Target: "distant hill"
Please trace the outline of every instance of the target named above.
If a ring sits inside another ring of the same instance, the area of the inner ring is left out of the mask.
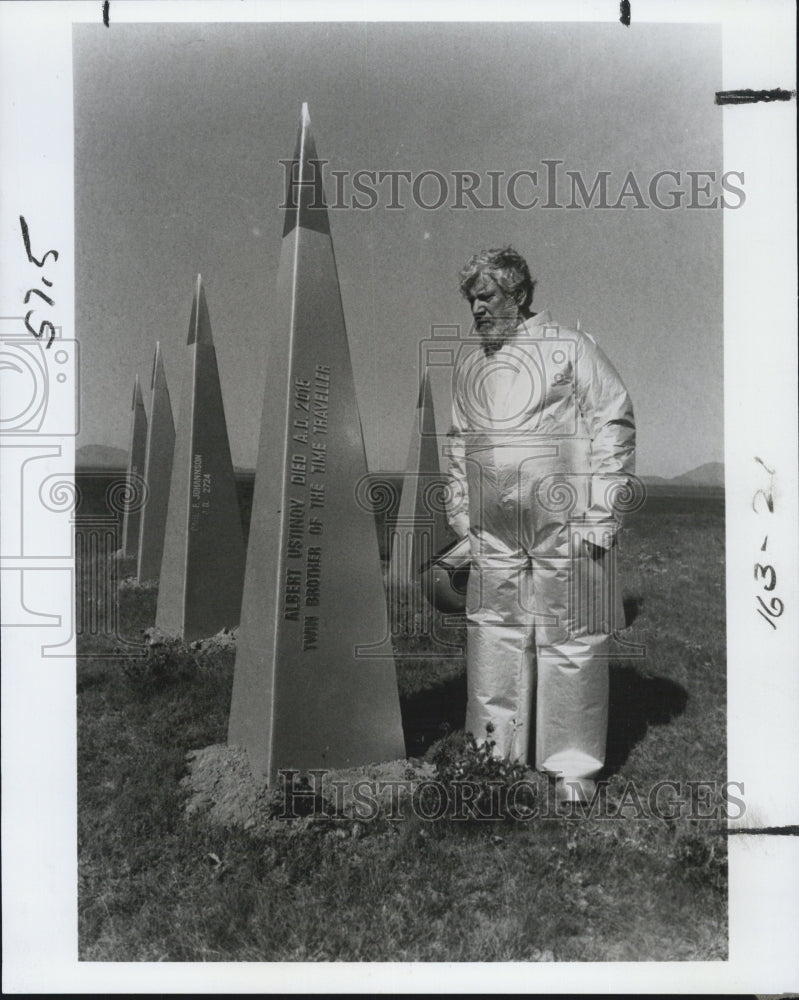
[[[84,445],[77,450],[75,464],[78,469],[99,469],[122,470],[127,469],[127,453],[122,449],[110,446],[98,445]]]
[[[641,477],[646,485],[660,487],[703,487],[724,488],[724,464],[720,462],[709,462],[682,474],[671,478],[654,475]],[[85,445],[78,449],[76,456],[76,467],[80,469],[97,469],[124,470],[127,466],[127,454],[123,449],[101,445]],[[234,470],[237,476],[245,479],[254,477],[256,469],[236,466]],[[376,472],[375,475],[397,476],[401,481],[403,473],[399,472]]]
[[[710,462],[702,465],[690,471],[673,478],[670,482],[696,486],[703,486],[724,487],[725,483],[724,474],[724,464],[720,462]]]
[[[76,451],[76,469],[107,469],[112,471],[127,470],[127,452],[122,449],[110,446],[92,444],[83,446]],[[255,468],[234,466],[234,474],[245,479],[255,477]]]

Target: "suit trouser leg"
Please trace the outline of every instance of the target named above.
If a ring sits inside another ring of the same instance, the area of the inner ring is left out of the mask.
[[[608,660],[609,636],[604,632],[591,632],[591,617],[579,603],[580,577],[591,573],[590,558],[579,552],[574,556],[533,554],[533,575],[537,607],[556,615],[559,623],[537,626],[535,637],[537,664],[536,720],[536,768],[568,778],[592,778],[604,767],[607,733],[608,707]]]
[[[486,736],[486,724],[494,726],[490,738],[496,742],[496,754],[527,762],[534,685],[536,689],[535,768],[571,778],[593,777],[604,767],[608,712],[608,635],[589,633],[586,627],[566,627],[561,624],[540,624],[534,628],[519,613],[511,615],[512,593],[506,594],[506,601],[496,601],[497,591],[507,588],[518,594],[520,570],[499,569],[495,564],[492,570],[483,570],[478,577],[483,582],[482,597],[487,598],[485,582],[490,581],[492,613],[484,609],[470,617],[467,644],[467,730],[479,738]],[[533,574],[536,590],[536,605],[557,612],[567,599],[571,581],[566,567],[553,567],[551,559]],[[559,620],[568,620],[565,610],[561,610]]]
[[[495,742],[495,754],[522,762],[527,761],[531,727],[531,710],[535,672],[535,656],[531,615],[520,606],[520,595],[529,590],[529,561],[526,553],[509,549],[483,535],[480,540],[470,576],[468,601],[467,666],[467,701],[466,730],[479,739],[485,738],[487,724],[493,728],[488,737]]]
[[[540,470],[534,457],[527,461],[507,450],[499,453],[483,452],[470,465],[470,497],[479,499],[475,506],[483,525],[472,532],[473,563],[467,600],[469,624],[467,644],[467,729],[480,739],[491,722],[497,753],[523,762],[527,759],[533,686],[536,690],[536,767],[572,778],[592,777],[604,766],[608,707],[608,633],[592,610],[603,592],[601,568],[587,554],[579,531],[574,530],[567,511],[559,512],[538,503],[537,492]]]

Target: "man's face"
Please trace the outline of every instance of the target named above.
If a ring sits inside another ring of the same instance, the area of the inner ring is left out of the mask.
[[[489,275],[480,274],[469,290],[468,298],[477,331],[485,345],[499,345],[516,326],[519,319],[519,308],[515,299],[505,293]]]

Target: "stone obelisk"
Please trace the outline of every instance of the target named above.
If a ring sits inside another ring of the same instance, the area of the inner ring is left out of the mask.
[[[193,301],[169,495],[165,540],[161,565],[156,624],[158,630],[190,640],[209,636],[225,628],[239,624],[245,553],[242,526],[209,314],[201,278],[198,274]]]
[[[357,656],[356,647],[381,639],[386,634],[386,609],[374,516],[356,502],[356,484],[368,472],[328,217],[307,107],[303,105],[294,162],[288,179],[282,249],[273,308],[251,527],[229,728],[229,744],[247,747],[252,769],[274,783],[278,770],[352,766],[405,756],[394,661]]]
[[[138,375],[136,374],[131,404],[130,441],[128,456],[127,477],[128,491],[131,497],[139,497],[142,491],[148,423]],[[142,504],[135,500],[127,505],[123,516],[122,551],[124,556],[136,556],[138,543]]]
[[[426,371],[420,384],[415,417],[412,427],[399,509],[392,526],[391,555],[389,574],[392,588],[407,588],[418,576],[422,564],[428,560],[445,544],[447,537],[445,502],[446,481],[441,472],[432,391],[429,376]]]
[[[160,573],[164,542],[175,439],[175,430],[170,396],[160,350],[160,343],[156,343],[151,388],[152,392],[144,471],[144,477],[148,492],[147,502],[142,512],[138,552],[137,577],[139,582],[158,579]]]

